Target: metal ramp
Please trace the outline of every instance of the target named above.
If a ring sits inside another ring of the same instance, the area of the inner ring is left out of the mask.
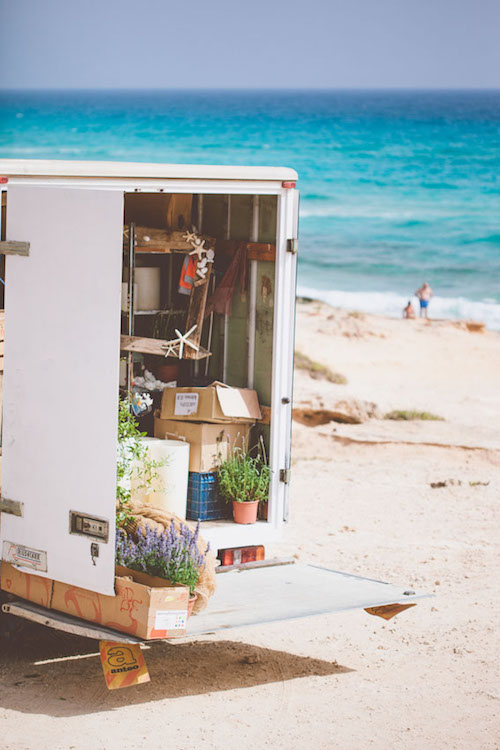
[[[410,604],[429,595],[424,593],[417,593],[408,588],[307,564],[291,564],[225,572],[217,576],[217,591],[205,612],[190,619],[185,637],[189,638],[245,626],[262,625],[266,623],[307,617],[316,615],[397,604]],[[86,637],[127,642],[141,642],[138,638],[20,600],[2,605],[3,611],[66,632]]]

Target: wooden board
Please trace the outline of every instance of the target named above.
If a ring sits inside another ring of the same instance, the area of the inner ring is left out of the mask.
[[[165,356],[165,347],[167,344],[167,340],[143,337],[122,335],[120,347],[121,351],[125,351]],[[199,352],[193,351],[193,356],[189,359],[203,359],[212,355],[201,346]]]
[[[186,331],[189,331],[194,325],[198,326],[189,338],[195,345],[200,346],[207,299],[212,269],[212,264],[208,264],[208,271],[204,279],[200,279],[196,281],[191,292],[186,324]],[[195,360],[200,358],[197,352],[189,347],[185,347],[183,359]]]
[[[140,226],[135,227],[136,244],[135,253],[160,253],[169,254],[175,252],[190,252],[194,247],[184,239],[185,231],[167,231],[162,229]],[[201,235],[207,247],[213,245],[215,241],[214,238],[205,235]],[[128,235],[129,231],[128,227],[124,227],[124,244],[128,247]]]

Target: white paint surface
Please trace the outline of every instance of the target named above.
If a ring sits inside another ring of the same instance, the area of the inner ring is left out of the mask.
[[[114,566],[114,524],[116,489],[117,397],[119,361],[123,193],[91,190],[10,186],[8,192],[7,239],[30,241],[30,257],[8,256],[6,272],[6,330],[4,388],[2,496],[24,502],[24,518],[2,514],[1,539],[47,552],[48,570],[45,576],[107,594],[113,594]],[[108,544],[99,544],[99,556],[94,566],[90,553],[90,539],[69,534],[69,510],[110,519],[110,536]]]

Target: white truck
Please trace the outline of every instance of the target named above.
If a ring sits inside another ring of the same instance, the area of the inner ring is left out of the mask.
[[[298,226],[297,173],[287,168],[177,165],[101,162],[0,160],[0,180],[3,222],[0,249],[5,256],[5,345],[0,536],[3,559],[30,573],[107,595],[114,593],[117,414],[120,361],[124,335],[144,334],[148,314],[133,308],[124,319],[121,301],[125,265],[132,298],[136,265],[153,262],[162,268],[162,309],[174,306],[180,255],[176,255],[176,230],[193,224],[229,256],[243,243],[248,251],[246,294],[234,296],[231,313],[211,316],[207,344],[212,356],[190,363],[191,371],[235,386],[255,389],[267,415],[261,429],[267,447],[272,476],[267,519],[245,527],[226,520],[203,522],[202,533],[215,549],[278,542],[289,511],[294,321]],[[404,588],[307,565],[261,566],[218,576],[218,591],[206,612],[190,620],[188,634],[195,635],[228,627],[360,607],[382,606],[413,601],[418,595]],[[74,633],[106,637],[106,629],[20,601],[4,603],[4,611]],[[168,213],[173,240],[168,247],[144,248],[144,227],[161,228]],[[177,205],[190,206],[189,218],[172,209],[177,195]],[[114,639],[135,640],[113,631]]]

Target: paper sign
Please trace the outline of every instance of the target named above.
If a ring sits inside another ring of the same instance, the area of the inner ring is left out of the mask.
[[[47,572],[47,552],[38,550],[4,540],[3,545],[3,550],[2,559],[17,566],[30,568],[42,572]]]
[[[378,616],[386,620],[388,620],[395,616],[401,612],[411,607],[416,606],[416,603],[408,603],[406,604],[398,604],[384,605],[366,608],[365,609],[366,612],[372,615]]]
[[[181,629],[184,630],[186,626],[187,616],[187,611],[185,610],[176,611],[170,610],[158,610],[155,615],[155,630],[177,630]]]
[[[107,686],[110,690],[122,688],[141,683],[150,681],[149,673],[139,644],[123,643],[104,640],[100,642],[100,657]]]
[[[199,393],[176,393],[174,414],[180,416],[184,416],[196,414],[198,410]]]

